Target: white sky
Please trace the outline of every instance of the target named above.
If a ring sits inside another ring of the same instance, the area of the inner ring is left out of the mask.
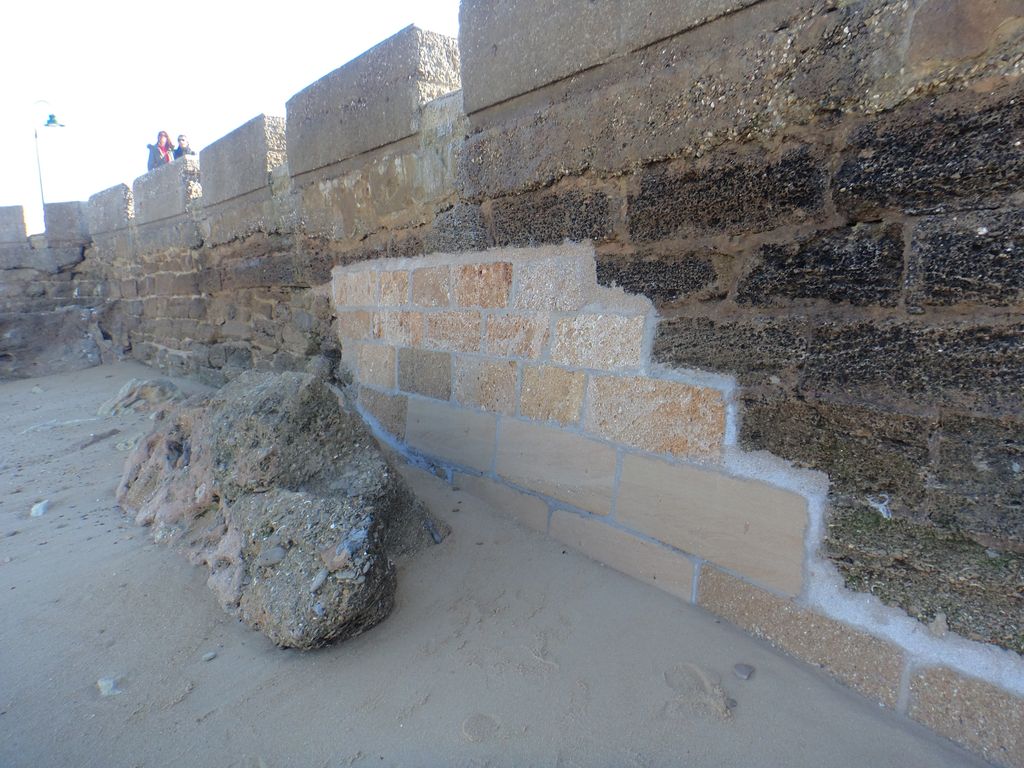
[[[196,152],[262,112],[284,116],[284,104],[293,94],[409,24],[455,36],[458,28],[458,0],[379,0],[368,2],[317,2],[313,0],[188,1],[166,4],[109,0],[82,1],[14,0],[3,9],[4,45],[0,46],[0,143],[5,155],[0,173],[0,206],[23,205],[29,233],[43,231],[33,131],[37,125],[46,202],[81,200],[121,182],[128,183],[146,171],[147,144],[155,142],[158,130],[187,135]],[[41,128],[49,113],[54,113],[65,128]]]

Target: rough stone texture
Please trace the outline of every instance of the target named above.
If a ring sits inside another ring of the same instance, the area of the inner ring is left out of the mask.
[[[186,157],[179,160],[157,168],[138,178],[133,182],[132,193],[134,202],[135,220],[138,225],[148,224],[184,215],[188,212],[193,201],[202,196],[199,163],[194,157]],[[180,244],[183,240],[172,236],[169,243]]]
[[[442,266],[425,267],[414,270],[412,274],[412,300],[415,305],[426,307],[448,307],[451,302],[451,282],[450,269],[446,264]]]
[[[526,246],[560,242],[566,239],[577,241],[585,240],[602,241],[611,235],[614,223],[612,203],[606,193],[569,190],[555,193],[531,193],[494,200],[490,206],[496,244],[500,246]]]
[[[409,304],[410,288],[410,273],[405,271],[384,271],[379,274],[380,286],[380,305],[385,306],[403,306]]]
[[[943,667],[928,667],[917,671],[911,678],[909,716],[922,724],[980,753],[995,764],[1017,768],[1024,765],[1024,710],[1019,699],[994,686]]]
[[[71,306],[53,311],[9,314],[0,313],[0,379],[37,377],[89,368],[101,364],[101,351],[95,317],[91,311]]]
[[[457,305],[461,307],[491,307],[502,308],[507,306],[512,282],[512,264],[505,262],[491,262],[484,264],[469,264],[457,266],[454,271],[454,292]]]
[[[73,202],[47,203],[44,208],[44,217],[47,245],[52,248],[62,246],[84,246],[89,242],[89,238],[86,209],[86,202]]]
[[[598,519],[562,510],[554,510],[551,517],[550,534],[556,540],[614,569],[657,587],[687,602],[691,599],[694,565],[691,559],[664,546],[644,540],[608,525]]]
[[[7,243],[26,244],[27,238],[26,225],[22,206],[5,206],[0,208],[0,243]]]
[[[546,347],[550,336],[550,323],[547,314],[526,314],[488,315],[484,343],[484,353],[502,357],[538,358]]]
[[[575,425],[579,420],[583,404],[585,389],[585,374],[581,371],[572,371],[552,366],[539,366],[529,365],[524,367],[522,377],[522,388],[519,407],[521,416],[542,422],[553,421],[564,426]]]
[[[295,176],[332,164],[366,151],[403,139],[419,131],[422,107],[425,103],[460,88],[458,44],[454,39],[409,26],[293,96],[287,103],[287,136],[290,172]]]
[[[269,186],[271,171],[287,162],[285,138],[285,118],[259,115],[203,149],[198,156],[203,170],[203,189],[202,206],[209,207],[254,191]]]
[[[509,361],[492,361],[460,355],[455,357],[455,379],[453,388],[455,401],[463,405],[509,415],[515,412],[515,403],[516,363]]]
[[[653,453],[670,453],[677,456],[716,459],[720,454],[725,426],[725,409],[722,395],[720,391],[675,382],[644,378],[592,375],[589,380],[584,428],[588,432]]]
[[[785,303],[790,299],[827,299],[833,302],[848,302],[854,305],[894,306],[899,299],[903,270],[903,251],[902,228],[897,225],[884,226],[863,225],[820,235],[807,241],[782,245],[765,245],[759,251],[759,262],[741,282],[737,291],[737,302],[768,306]]]
[[[126,229],[134,218],[134,198],[131,188],[124,184],[119,184],[90,196],[86,210],[87,223],[89,234],[96,235]]]
[[[425,321],[423,315],[417,312],[393,311],[394,312],[372,313],[373,337],[398,346],[417,346],[423,342]]]
[[[179,541],[193,561],[210,568],[209,584],[225,608],[284,647],[311,648],[363,632],[382,620],[392,608],[395,583],[394,555],[411,552],[431,540],[427,527],[435,525],[382,456],[358,416],[343,407],[322,381],[308,374],[263,374],[249,371],[217,393],[188,401],[142,442],[129,459],[118,492],[118,502],[141,524],[152,525],[155,539]]]
[[[517,264],[514,276],[514,294],[513,307],[518,310],[553,311],[573,312],[584,306],[591,297],[592,287],[596,281],[596,265],[590,260],[577,258],[580,246],[566,244],[560,247],[537,249],[535,257],[523,263]]]
[[[825,179],[820,160],[807,145],[786,150],[774,159],[759,154],[729,156],[716,155],[715,160],[679,169],[655,167],[641,175],[639,193],[629,199],[629,229],[631,237],[638,242],[648,242],[681,235],[748,232],[771,229],[783,223],[795,223],[818,213],[824,205]]]
[[[388,346],[365,344],[358,345],[357,361],[358,376],[360,383],[387,389],[394,388],[396,380],[396,352],[395,348]]]
[[[551,353],[552,361],[563,365],[608,370],[638,370],[641,361],[643,333],[645,320],[643,316],[626,316],[607,314],[581,314],[574,317],[558,320],[555,327]]]
[[[698,590],[698,601],[701,606],[781,648],[799,659],[823,668],[850,687],[890,708],[895,708],[903,665],[903,654],[897,647],[838,622],[819,615],[800,607],[793,602],[752,586],[716,569],[706,566],[701,569]]]
[[[477,352],[481,349],[482,333],[482,321],[480,313],[475,311],[434,312],[425,315],[426,327],[424,338],[424,344],[432,347],[467,352]]]
[[[661,461],[628,455],[624,458],[616,505],[616,519],[624,525],[672,546],[718,564],[773,589],[791,595],[799,595],[803,582],[804,536],[807,523],[807,503],[801,496],[754,481],[730,477],[715,471],[689,466],[674,466]]]
[[[948,306],[966,302],[976,302],[998,306],[1018,304],[1024,297],[1024,217],[1019,209],[996,212],[972,212],[946,217],[928,217],[919,221],[913,232],[909,276],[911,291],[908,300],[918,305]]]
[[[597,270],[598,282],[603,285],[617,285],[630,293],[643,294],[657,304],[700,293],[714,285],[719,278],[711,255],[697,252],[669,250],[665,253],[646,249],[641,252],[630,254],[599,255]]]
[[[447,401],[451,398],[452,389],[451,366],[451,354],[447,352],[418,349],[400,349],[398,355],[398,385],[401,390]]]
[[[403,395],[388,395],[366,387],[359,387],[359,404],[375,418],[386,431],[399,440],[405,440],[408,403],[408,398]]]
[[[425,238],[424,249],[426,253],[445,252],[450,253],[485,249],[490,243],[483,214],[479,206],[459,203],[439,213],[435,217],[431,231]]]

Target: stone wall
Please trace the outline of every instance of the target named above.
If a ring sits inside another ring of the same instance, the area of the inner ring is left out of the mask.
[[[691,0],[683,4],[641,0],[609,9],[586,1],[463,0],[459,42],[409,27],[292,97],[285,117],[259,116],[188,159],[73,204],[47,207],[47,237],[28,242],[19,211],[0,214],[0,375],[32,375],[72,363],[66,350],[39,367],[23,329],[75,317],[98,350],[75,365],[120,353],[218,383],[249,367],[294,368],[316,353],[343,357],[356,376],[363,410],[394,438],[561,539],[628,573],[654,580],[829,670],[846,682],[1002,763],[1023,765],[1020,716],[1024,555],[1021,304],[1024,6],[1017,0]],[[587,472],[563,489],[515,440],[522,446],[572,445],[551,460],[591,450],[614,470],[592,489]],[[735,527],[705,540],[686,528],[729,501],[736,515],[787,541],[762,564]],[[646,483],[668,498],[693,491],[701,504],[632,518],[619,501]],[[800,495],[806,511],[756,518],[743,500],[749,482]],[[458,425],[483,436],[471,454],[459,453]],[[531,279],[547,258],[568,271]],[[991,714],[980,701],[1017,702]],[[544,285],[563,285],[565,294],[543,296]]]

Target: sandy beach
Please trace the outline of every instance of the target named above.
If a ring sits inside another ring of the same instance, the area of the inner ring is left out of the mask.
[[[416,470],[407,473],[416,491],[453,530],[447,540],[400,565],[397,605],[391,617],[366,634],[327,649],[303,653],[283,650],[222,612],[205,584],[206,574],[123,516],[113,498],[129,446],[152,425],[145,413],[98,418],[96,409],[128,380],[157,375],[141,365],[125,363],[45,378],[0,383],[0,766],[254,766],[888,766],[932,768],[985,765],[961,749],[844,688],[813,667],[796,662],[703,611],[582,557],[505,518],[476,499]],[[747,680],[734,673],[736,663],[754,668]],[[32,506],[46,499],[46,512],[32,517]],[[102,696],[99,681],[115,686]]]

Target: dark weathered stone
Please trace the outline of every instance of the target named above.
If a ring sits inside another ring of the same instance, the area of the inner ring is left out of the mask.
[[[560,192],[527,193],[522,195],[494,200],[491,211],[495,242],[500,246],[522,246],[560,242],[565,239],[576,241],[588,239],[599,242],[609,237],[613,229],[612,208],[608,195],[603,192],[569,190]]]
[[[1024,403],[1024,347],[1021,343],[1024,324],[928,326],[891,321],[878,324],[863,322],[845,324],[823,322],[816,326],[800,384],[805,389],[895,404],[945,404],[1000,412],[1018,410]]]
[[[985,547],[960,534],[898,518],[886,520],[865,504],[833,498],[826,542],[826,552],[842,574],[849,588],[874,595],[885,603],[898,606],[922,622],[931,623],[942,612],[950,630],[970,639],[995,644],[1019,653],[1024,652],[1024,629],[1019,597],[1024,586],[1024,555],[1010,552],[990,556]]]
[[[962,302],[979,302],[992,305],[1019,303],[1024,295],[1024,215],[1019,208],[1000,212],[972,212],[949,216],[923,218],[915,228],[911,242],[910,280],[911,290],[907,301],[920,305],[950,305]]]
[[[668,302],[700,292],[716,284],[718,276],[711,254],[686,251],[649,251],[633,254],[597,254],[597,278],[599,283],[607,286],[616,285],[631,293],[645,295],[657,304]]]
[[[424,249],[426,253],[443,252],[450,253],[464,251],[482,250],[488,247],[489,241],[482,212],[479,206],[459,203],[451,208],[438,214],[435,218],[432,229],[424,239]]]
[[[649,242],[679,235],[751,232],[768,230],[781,224],[799,222],[820,211],[824,204],[825,177],[822,160],[807,145],[785,151],[776,160],[759,153],[745,154],[717,153],[705,162],[678,170],[670,166],[653,167],[642,174],[639,193],[629,199],[629,232],[634,241]]]
[[[1012,137],[1024,123],[1024,101],[1020,87],[1004,89],[996,95],[954,95],[937,104],[926,98],[862,126],[852,136],[842,164],[835,177],[833,196],[839,209],[857,215],[873,215],[879,209],[899,209],[909,212],[945,211],[976,206],[999,195],[1019,190],[1019,180],[1024,174],[1024,145]]]
[[[93,313],[76,307],[67,307],[49,311],[23,312],[0,315],[0,379],[36,377],[79,370],[101,364],[101,355],[97,340],[100,336]]]
[[[234,290],[253,287],[295,285],[298,281],[293,252],[281,252],[244,259],[221,268],[220,283],[222,290]]]
[[[657,329],[652,356],[657,362],[676,367],[700,368],[718,372],[736,374],[743,383],[758,384],[767,382],[773,376],[794,370],[806,356],[806,318],[796,317],[785,321],[766,319],[749,321],[713,320],[706,318],[679,317],[662,321]]]
[[[795,298],[814,299],[824,298],[834,302],[848,302],[855,305],[878,304],[891,307],[897,303],[901,286],[903,267],[903,248],[902,227],[898,225],[883,226],[864,225],[827,232],[800,243],[764,245],[759,252],[760,261],[741,282],[737,291],[737,302],[759,305],[786,304],[786,300]]]
[[[753,450],[766,450],[804,466],[828,472],[834,492],[860,497],[863,502],[869,495],[879,502],[885,495],[891,512],[906,517],[923,517],[922,503],[928,473],[929,441],[937,426],[937,419],[904,415],[896,411],[843,404],[745,397],[743,403],[740,440],[744,447]]]
[[[1024,550],[1024,425],[1018,415],[1016,419],[998,420],[953,415],[942,418],[936,457],[929,487],[928,503],[929,517],[942,525],[960,530],[986,543],[999,547],[1014,547]]]

